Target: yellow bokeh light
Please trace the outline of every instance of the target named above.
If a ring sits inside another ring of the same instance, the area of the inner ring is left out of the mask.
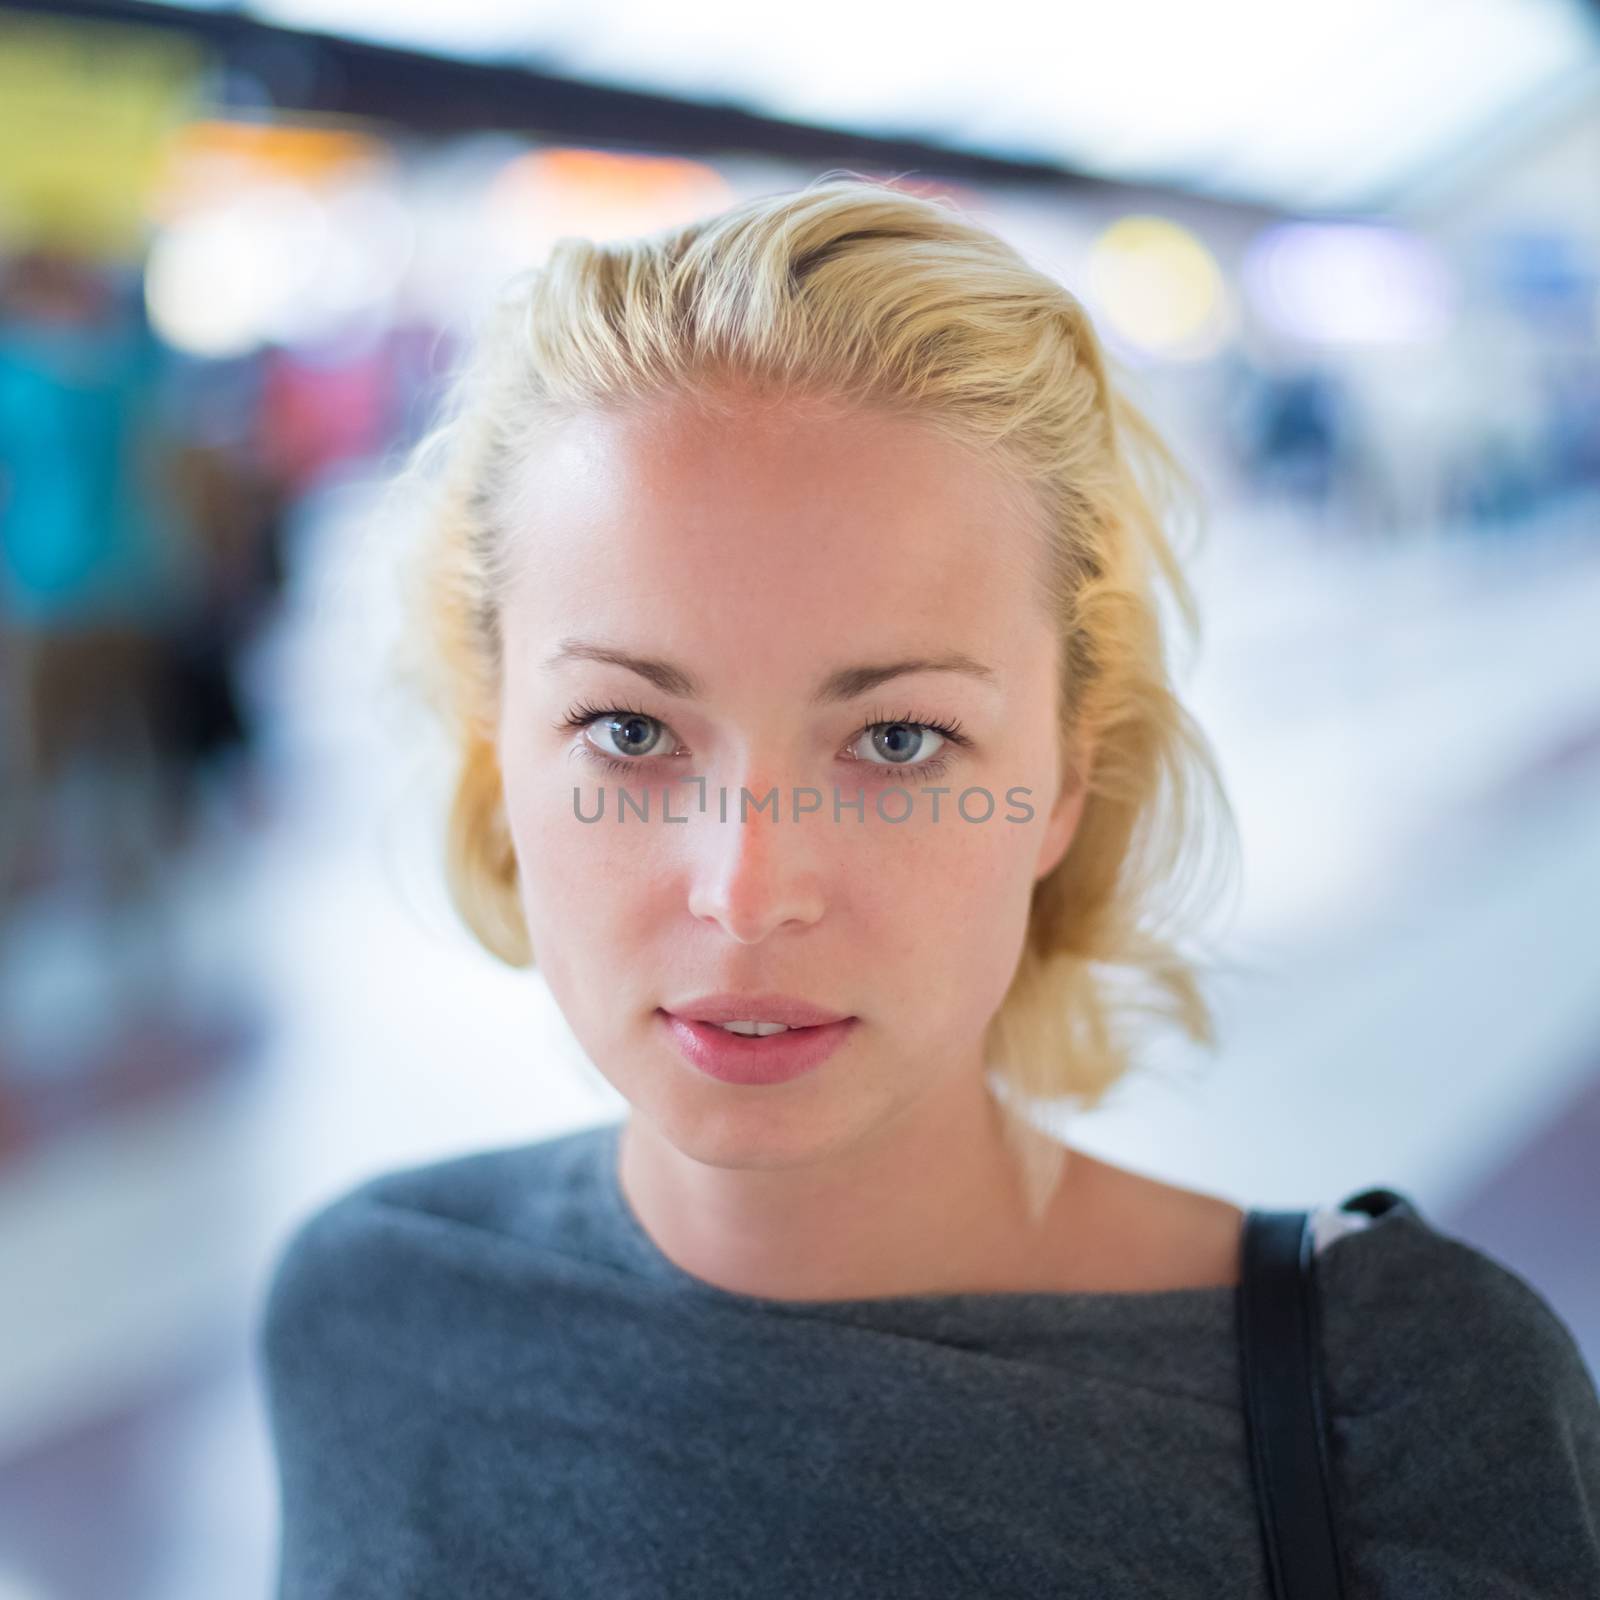
[[[1106,229],[1091,247],[1088,268],[1089,290],[1098,311],[1117,334],[1146,349],[1170,355],[1199,355],[1213,350],[1226,320],[1226,296],[1221,272],[1209,249],[1187,229],[1168,219],[1149,214],[1123,217]]]

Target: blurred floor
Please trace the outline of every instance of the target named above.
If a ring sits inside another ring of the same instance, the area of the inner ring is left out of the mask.
[[[8,940],[4,992],[82,1013],[80,1048],[161,1064],[110,1111],[33,1142],[0,1168],[0,1282],[24,1286],[21,1310],[0,1325],[0,1600],[213,1600],[268,1595],[277,1505],[249,1340],[271,1256],[298,1215],[345,1183],[375,1169],[616,1116],[622,1103],[581,1058],[538,980],[495,967],[454,924],[431,870],[438,756],[383,712],[384,648],[394,625],[354,486],[309,505],[295,531],[290,611],[253,663],[274,803],[260,824],[219,820],[168,880],[171,943],[190,980],[184,1051],[91,1027],[92,970],[70,910],[38,908],[29,938]],[[1228,1050],[1201,1090],[1139,1085],[1072,1132],[1096,1152],[1255,1204],[1311,1204],[1373,1181],[1409,1189],[1427,1212],[1513,1263],[1552,1300],[1600,1367],[1600,1315],[1585,1219],[1600,1213],[1592,1156],[1600,1110],[1600,947],[1588,925],[1600,886],[1600,547],[1559,522],[1498,551],[1466,543],[1311,550],[1280,528],[1239,526],[1201,575],[1207,654],[1192,696],[1238,799],[1249,879],[1240,938],[1267,977],[1232,994],[1224,1014]],[[47,1031],[38,1016],[6,1037],[17,1052]],[[1336,836],[1293,821],[1302,815],[1337,818]]]

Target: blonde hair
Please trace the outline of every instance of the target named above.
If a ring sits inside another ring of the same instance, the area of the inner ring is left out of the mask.
[[[544,264],[508,282],[446,394],[441,418],[416,449],[403,480],[433,488],[419,559],[411,571],[411,677],[444,721],[458,762],[448,820],[445,876],[455,908],[484,947],[512,966],[532,965],[493,734],[501,651],[497,604],[514,557],[506,512],[519,455],[542,423],[577,411],[675,395],[711,405],[734,384],[772,395],[870,405],[915,418],[1003,459],[1044,512],[1043,600],[1060,625],[1062,770],[1090,787],[1071,849],[1034,888],[1023,955],[984,1044],[1010,1100],[1096,1104],[1129,1067],[1136,1020],[1157,1017],[1209,1048],[1216,1033],[1195,960],[1179,949],[1211,902],[1209,870],[1235,865],[1234,819],[1207,741],[1174,693],[1159,605],[1164,592],[1192,636],[1198,635],[1194,600],[1164,523],[1193,501],[1191,482],[1145,415],[1122,392],[1083,306],[1065,287],[947,201],[850,175],[829,174],[796,191],[748,200],[710,218],[621,243],[561,238]],[[1095,752],[1087,774],[1076,763],[1086,736]]]

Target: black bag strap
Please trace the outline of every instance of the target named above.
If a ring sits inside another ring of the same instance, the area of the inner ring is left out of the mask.
[[[1331,1498],[1330,1445],[1323,1398],[1319,1315],[1311,1212],[1251,1209],[1246,1213],[1238,1304],[1238,1330],[1249,1456],[1273,1600],[1340,1600],[1345,1590]],[[1373,1188],[1348,1198],[1340,1208],[1376,1216],[1408,1201],[1393,1189]]]
[[[1246,1218],[1239,1299],[1240,1356],[1249,1454],[1273,1600],[1340,1600],[1344,1586],[1333,1525],[1318,1353],[1317,1307],[1313,1277],[1313,1240],[1310,1212],[1251,1209]]]

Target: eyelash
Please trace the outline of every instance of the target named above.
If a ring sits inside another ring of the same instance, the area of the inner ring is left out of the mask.
[[[856,737],[877,727],[904,725],[939,733],[952,747],[963,750],[969,748],[972,743],[958,719],[947,721],[908,714],[898,716],[875,714],[859,731]],[[602,706],[580,701],[555,726],[557,731],[583,730],[602,718],[635,716],[665,726],[660,720],[636,707],[619,705]],[[922,762],[903,765],[862,760],[861,764],[886,773],[910,774],[923,781],[932,780],[944,774],[952,758],[942,752]],[[584,740],[583,756],[616,774],[630,773],[654,758],[644,757],[630,760],[609,756]]]

